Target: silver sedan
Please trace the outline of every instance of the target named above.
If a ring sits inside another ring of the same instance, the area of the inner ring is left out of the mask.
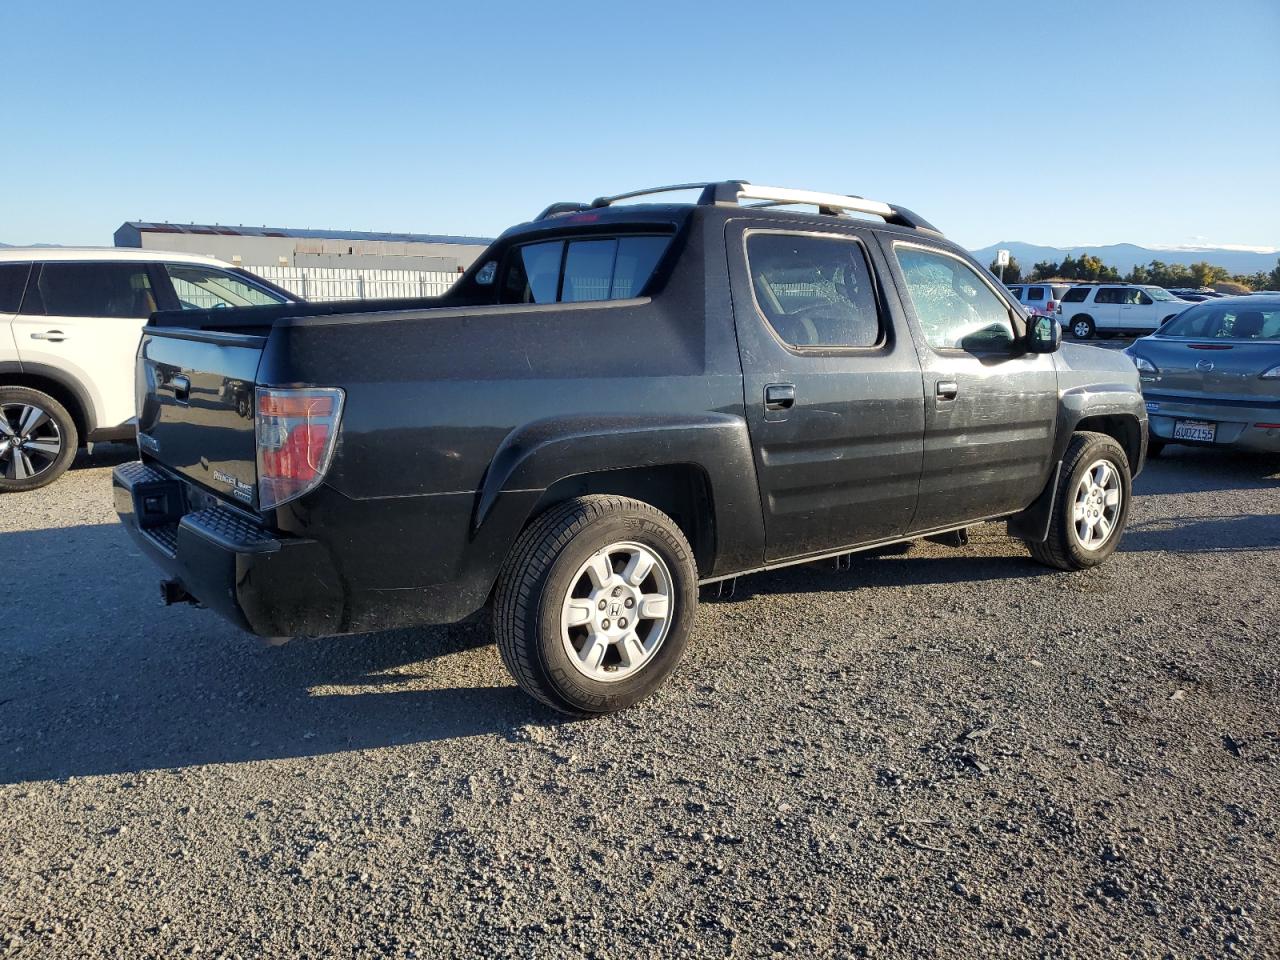
[[[1280,296],[1254,296],[1215,299],[1194,305],[1165,323],[1156,333],[1136,341],[1126,351],[1138,368],[1150,422],[1150,455],[1155,456],[1168,443],[1232,447],[1280,453]]]

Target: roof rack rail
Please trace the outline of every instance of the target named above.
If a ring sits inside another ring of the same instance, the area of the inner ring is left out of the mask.
[[[677,184],[632,191],[615,195],[598,197],[589,204],[560,202],[550,205],[537,219],[611,206],[620,201],[645,196],[692,190],[701,190],[697,205],[770,207],[797,204],[816,206],[820,214],[838,216],[855,213],[878,216],[891,224],[941,235],[936,227],[906,208],[854,195],[844,195],[788,188],[757,185],[741,180],[728,180]],[[763,201],[755,204],[743,204],[745,200]]]

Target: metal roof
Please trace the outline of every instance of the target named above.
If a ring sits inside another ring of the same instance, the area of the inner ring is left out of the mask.
[[[135,221],[129,221],[121,226],[149,233],[191,234],[204,235],[308,239],[336,239],[340,240],[472,245],[488,245],[492,239],[482,237],[381,232],[289,228],[194,224],[162,223]]]

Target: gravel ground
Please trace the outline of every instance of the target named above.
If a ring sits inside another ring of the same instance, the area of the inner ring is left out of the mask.
[[[1038,568],[996,527],[978,527],[968,548],[916,545],[909,552],[855,560],[851,571],[801,568],[742,581],[734,601],[704,604],[686,662],[659,696],[622,716],[566,723],[519,694],[478,627],[408,631],[272,647],[235,632],[206,610],[158,607],[155,571],[129,543],[109,507],[109,466],[130,453],[99,453],[50,490],[0,499],[0,547],[8,583],[0,601],[0,950],[7,956],[743,956],[1280,956],[1280,853],[1280,590],[1280,462],[1173,449],[1145,473],[1122,552],[1100,570],[1066,575]]]

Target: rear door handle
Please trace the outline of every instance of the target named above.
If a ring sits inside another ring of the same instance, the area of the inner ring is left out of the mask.
[[[65,334],[59,330],[49,330],[42,332],[34,332],[30,334],[30,339],[41,340],[45,340],[53,342],[61,342],[67,338]]]
[[[958,385],[956,381],[938,381],[936,384],[936,396],[938,400],[945,401],[954,401],[958,395]]]
[[[766,386],[764,399],[765,409],[771,411],[777,411],[788,410],[794,406],[796,395],[794,384],[771,384]]]

